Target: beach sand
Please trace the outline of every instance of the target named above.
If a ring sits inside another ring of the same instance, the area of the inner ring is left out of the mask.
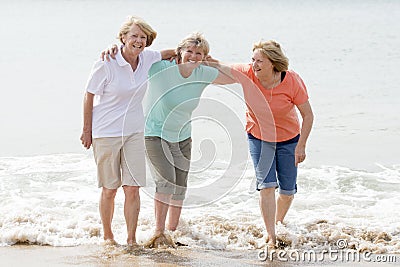
[[[123,247],[107,247],[90,245],[71,247],[56,247],[32,245],[15,245],[13,246],[0,248],[0,262],[1,266],[29,266],[33,267],[38,266],[155,266],[159,267],[176,266],[267,266],[273,267],[294,266],[378,266],[382,267],[389,266],[395,266],[397,263],[367,262],[334,262],[330,261],[316,262],[294,262],[270,261],[260,261],[257,256],[258,250],[207,250],[198,248],[194,249],[185,247],[181,247],[177,249],[150,249],[127,252]]]

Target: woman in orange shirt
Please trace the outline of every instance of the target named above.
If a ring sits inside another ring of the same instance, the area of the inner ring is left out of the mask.
[[[276,41],[269,41],[256,43],[253,48],[252,64],[235,64],[231,66],[232,74],[242,85],[247,107],[246,116],[246,130],[248,134],[249,147],[257,178],[257,189],[260,193],[260,208],[268,235],[268,247],[276,247],[275,223],[282,222],[290,206],[297,189],[297,165],[305,160],[306,155],[305,148],[313,123],[313,115],[305,84],[297,73],[288,69],[289,63],[280,46]],[[302,116],[302,123],[301,127],[297,116],[296,107]],[[278,196],[275,200],[275,191],[278,187]]]

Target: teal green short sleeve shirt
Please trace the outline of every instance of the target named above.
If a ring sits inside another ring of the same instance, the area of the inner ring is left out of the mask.
[[[218,77],[218,70],[210,67],[201,65],[193,70],[192,74],[187,78],[181,76],[177,63],[163,60],[153,64],[149,72],[149,86],[145,103],[145,114],[146,118],[145,125],[145,136],[158,136],[170,142],[179,142],[191,137],[191,116],[194,109],[198,106],[201,95],[207,85],[213,82]]]

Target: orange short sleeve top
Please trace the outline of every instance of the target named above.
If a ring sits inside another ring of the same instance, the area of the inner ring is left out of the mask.
[[[283,80],[279,85],[272,89],[265,89],[254,74],[251,64],[234,64],[232,73],[239,81],[242,85],[247,108],[246,115],[246,131],[259,139],[270,142],[280,142],[292,139],[300,133],[300,125],[295,106],[300,105],[308,101],[308,95],[306,87],[300,76],[292,70],[288,70]]]

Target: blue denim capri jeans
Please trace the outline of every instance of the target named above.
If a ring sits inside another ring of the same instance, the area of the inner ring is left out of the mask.
[[[300,135],[287,141],[279,142],[268,142],[258,139],[249,133],[248,135],[249,148],[255,170],[256,178],[257,179],[256,188],[259,191],[266,188],[278,188],[279,194],[290,195],[294,195],[297,191],[297,186],[296,182],[297,178],[297,168],[295,165],[295,149]]]

